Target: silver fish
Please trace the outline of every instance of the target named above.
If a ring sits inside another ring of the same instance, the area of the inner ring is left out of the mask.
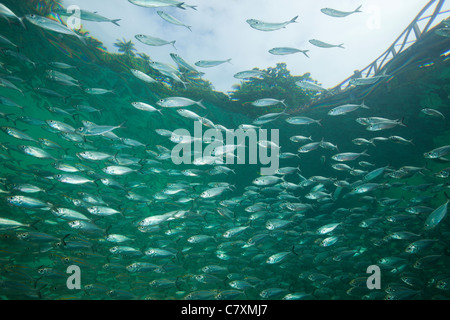
[[[329,44],[316,39],[312,39],[308,41],[314,45],[321,48],[331,48],[338,47],[344,49],[346,49],[342,46],[344,45],[343,43],[338,45]]]
[[[360,11],[362,5],[361,5],[353,11],[349,12],[345,12],[329,8],[325,8],[321,9],[321,12],[327,15],[334,17],[345,17],[352,14],[363,11]]]
[[[114,90],[110,90],[101,88],[89,88],[85,89],[85,92],[92,95],[103,95],[109,93],[115,93]]]
[[[176,49],[175,45],[174,45],[176,41],[167,41],[160,38],[154,37],[147,35],[139,34],[134,37],[139,41],[147,45],[152,46],[161,46],[165,45],[170,44]]]
[[[103,135],[108,133],[116,129],[122,128],[126,121],[123,122],[123,123],[118,126],[97,126],[81,127],[77,129],[76,130],[76,134],[77,133],[84,136],[94,136]]]
[[[269,50],[269,54],[270,53],[274,55],[286,55],[293,54],[301,52],[302,53],[307,57],[309,58],[308,54],[306,53],[310,51],[308,50],[302,50],[294,48],[288,47],[277,47]]]
[[[369,109],[371,109],[369,107],[364,104],[364,101],[361,105],[353,104],[348,104],[339,106],[332,109],[328,112],[328,115],[335,116],[346,114],[350,112],[352,112],[360,108]]]
[[[188,71],[193,73],[194,74],[199,74],[199,70],[198,72],[197,69],[185,60],[180,56],[179,55],[174,53],[170,53],[170,56],[178,66],[180,70],[185,69]]]
[[[322,126],[321,121],[322,120],[316,120],[306,117],[301,117],[297,116],[299,117],[291,117],[287,119],[286,120],[287,123],[295,125],[307,125],[315,123],[321,126]]]
[[[436,227],[443,219],[446,216],[447,212],[447,207],[450,200],[447,200],[446,203],[445,203],[432,212],[427,218],[424,224],[424,230],[430,230]]]
[[[151,112],[158,112],[161,114],[162,114],[161,110],[159,110],[148,104],[141,102],[132,102],[131,105],[137,109],[144,111]]]
[[[148,75],[140,71],[135,69],[131,69],[132,74],[137,78],[145,82],[149,83],[153,83],[157,82],[157,81]]]
[[[226,63],[232,63],[229,61],[233,60],[231,58],[230,59],[224,60],[201,60],[196,62],[195,65],[199,67],[205,68],[209,68],[213,67]]]
[[[0,218],[0,231],[17,229],[23,227],[30,227],[30,225],[28,224],[24,224],[20,222],[13,220],[2,218]]]
[[[296,16],[289,21],[288,21],[280,23],[269,23],[254,19],[249,19],[245,21],[251,26],[249,27],[251,27],[257,30],[264,31],[273,31],[278,30],[282,28],[284,28],[288,25],[292,23],[296,23],[298,16]]]
[[[288,255],[292,253],[293,252],[287,251],[283,251],[285,252],[280,252],[270,256],[266,261],[267,264],[275,264],[279,263],[285,259]]]
[[[41,28],[43,28],[47,30],[59,33],[73,36],[77,37],[82,43],[86,44],[84,38],[76,33],[71,29],[64,25],[58,22],[42,16],[40,16],[33,14],[28,14],[30,15],[25,15],[25,18],[31,23]]]
[[[260,99],[253,102],[251,104],[256,107],[266,107],[275,105],[279,104],[283,104],[286,108],[286,106],[284,102],[286,100],[280,100],[269,98],[263,98],[265,99]]]
[[[183,2],[181,2],[174,0],[127,0],[131,3],[135,5],[148,8],[167,7],[177,7],[184,10],[186,9],[185,6],[195,10],[197,6],[189,5]]]
[[[166,98],[160,99],[157,103],[160,107],[169,108],[174,108],[185,107],[190,106],[195,104],[203,108],[203,109],[207,109],[206,108],[202,103],[203,100],[196,102],[190,99],[182,97],[169,97],[171,98]]]
[[[19,145],[18,148],[24,153],[31,156],[38,158],[44,159],[48,159],[59,160],[55,158],[52,155],[41,149],[36,147],[31,146]]]
[[[171,15],[162,11],[157,11],[157,14],[163,19],[175,25],[183,26],[187,28],[191,31],[191,26],[189,26],[183,23]]]
[[[86,178],[82,176],[70,174],[59,174],[54,177],[54,178],[59,181],[63,183],[78,185],[88,183],[94,183],[94,181]]]
[[[232,77],[239,79],[246,79],[262,77],[267,75],[264,71],[254,70],[249,70],[245,71],[242,71],[237,73]]]
[[[96,22],[110,22],[118,26],[121,26],[117,23],[122,19],[110,19],[100,15],[98,13],[85,10],[81,9],[79,12],[79,16],[81,20]],[[60,14],[58,15],[67,16],[71,16],[71,13],[64,9],[57,10],[59,9],[55,10],[54,11],[54,12]]]
[[[440,118],[445,119],[445,117],[442,113],[437,110],[428,108],[425,108],[420,111],[425,114],[434,117],[436,117]]]
[[[347,161],[352,161],[358,158],[363,155],[366,156],[370,156],[367,154],[367,150],[365,150],[361,153],[340,153],[332,156],[332,159],[336,161],[342,162]]]
[[[29,197],[23,196],[12,196],[6,198],[7,202],[13,205],[20,207],[28,208],[33,209],[48,209],[52,207],[52,204],[41,200]]]
[[[26,28],[23,22],[23,19],[25,18],[20,18],[12,11],[4,5],[5,4],[0,3],[0,16],[2,16],[7,19],[11,18],[19,20],[19,21],[24,28]]]
[[[132,172],[137,172],[138,170],[122,166],[109,166],[104,168],[101,170],[108,174],[113,175],[123,175],[128,174]]]
[[[328,91],[328,90],[314,83],[307,81],[298,81],[294,84],[299,87],[306,90],[317,91]]]
[[[10,127],[1,127],[1,130],[10,136],[11,136],[17,139],[22,140],[37,142],[38,141],[27,134],[17,129]]]
[[[433,159],[441,158],[449,154],[450,154],[450,145],[445,145],[447,146],[440,147],[432,150],[424,154],[425,159],[426,158]]]

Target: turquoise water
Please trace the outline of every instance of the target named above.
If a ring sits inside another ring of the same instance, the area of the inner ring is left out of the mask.
[[[450,70],[447,56],[442,56],[432,64],[416,63],[385,79],[364,97],[365,107],[338,117],[327,115],[332,107],[363,102],[347,97],[332,106],[312,108],[299,114],[293,114],[294,107],[277,106],[254,110],[247,105],[255,100],[265,98],[270,87],[261,86],[252,100],[230,101],[227,96],[207,88],[200,80],[186,87],[152,69],[141,59],[131,59],[123,55],[108,55],[84,45],[77,38],[43,30],[25,21],[27,30],[17,23],[1,22],[1,34],[19,47],[2,44],[0,78],[10,82],[0,87],[2,126],[19,130],[34,141],[2,131],[1,136],[1,215],[0,234],[0,297],[4,299],[390,299],[445,299],[449,297],[448,219],[444,217],[429,229],[424,227],[426,220],[444,209],[448,178],[435,175],[449,166],[445,154],[439,159],[425,159],[424,153],[446,145],[450,142],[448,119]],[[275,182],[262,186],[254,183],[264,166],[260,164],[232,164],[217,172],[219,165],[174,164],[170,152],[176,143],[154,131],[185,129],[194,134],[194,120],[180,116],[176,108],[160,108],[157,101],[170,97],[192,98],[192,105],[181,107],[228,129],[236,129],[243,124],[251,125],[256,117],[271,112],[282,113],[260,128],[279,130],[279,152],[299,155],[288,159],[279,158],[279,167],[291,172],[284,175],[275,173]],[[381,117],[398,121],[393,128],[375,132],[369,131],[354,120],[369,117]],[[72,131],[87,125],[81,121],[89,121],[102,126],[113,126],[107,135],[81,135]],[[335,170],[333,156],[340,153],[362,153],[366,150],[369,156],[361,155],[355,160],[340,163],[350,166],[345,170]],[[367,268],[374,265],[380,268],[380,289],[367,289]],[[129,69],[138,69],[156,78],[158,83],[149,84],[133,76]],[[305,116],[321,122],[308,125],[294,125],[285,121],[294,116]],[[55,70],[78,81],[50,80],[46,70]],[[161,112],[148,112],[134,108],[131,102],[146,102]],[[106,160],[88,160],[82,153],[90,151],[106,153]],[[317,149],[307,153],[298,152],[300,146],[313,142],[323,142]],[[291,101],[299,94],[307,101],[312,94],[298,89],[289,91]],[[130,172],[118,176],[104,171],[110,165]],[[374,190],[358,194],[351,190],[370,182]],[[79,282],[66,272],[70,266],[79,266]],[[25,154],[22,145],[40,148],[38,156]],[[113,91],[98,95],[88,94],[87,88],[100,88]],[[371,181],[367,175],[378,167],[386,169]],[[311,141],[293,142],[290,138],[298,135],[311,137]],[[72,129],[53,128],[50,120],[69,125]],[[60,215],[61,208],[77,211],[78,216]],[[443,116],[423,113],[425,108],[437,109]],[[19,15],[25,8],[4,2]],[[411,253],[406,250],[413,242],[419,246],[418,252]],[[113,209],[103,215],[92,210],[96,207]],[[372,143],[357,145],[352,141],[362,137]],[[218,195],[203,198],[202,192],[216,190]],[[65,69],[50,63],[61,62],[74,67]],[[409,213],[411,207],[422,209],[422,213]],[[40,139],[46,139],[54,143],[49,148]],[[69,289],[70,284],[80,284],[80,289]],[[16,201],[20,195],[28,198],[22,203]],[[84,229],[74,228],[81,219]],[[68,182],[61,181],[61,175],[68,175]],[[142,226],[152,218],[153,226]],[[194,103],[201,100],[206,109]]]

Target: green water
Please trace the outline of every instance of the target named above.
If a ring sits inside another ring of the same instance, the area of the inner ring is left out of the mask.
[[[240,102],[231,102],[222,94],[197,86],[183,87],[165,79],[168,84],[148,84],[134,77],[128,69],[141,67],[148,72],[148,66],[138,66],[123,56],[106,63],[99,52],[85,47],[79,40],[46,31],[29,24],[27,29],[1,20],[1,34],[20,47],[19,52],[34,62],[37,66],[2,51],[0,77],[9,80],[22,91],[1,87],[0,94],[24,108],[1,105],[1,125],[19,129],[35,139],[44,138],[57,143],[62,149],[44,149],[55,159],[44,159],[24,154],[18,146],[25,145],[43,148],[38,142],[23,141],[1,132],[1,218],[16,221],[26,225],[16,229],[0,227],[0,298],[5,299],[277,299],[293,297],[301,299],[445,299],[449,297],[450,280],[448,247],[449,221],[445,218],[431,230],[424,230],[424,222],[431,212],[446,202],[447,179],[434,176],[449,166],[446,160],[425,159],[424,153],[449,144],[449,61],[444,57],[427,68],[415,63],[385,81],[364,98],[369,109],[360,109],[345,115],[334,117],[328,115],[329,108],[313,108],[300,114],[321,121],[321,125],[294,126],[286,122],[290,110],[262,128],[279,130],[281,151],[299,154],[300,158],[280,159],[280,167],[300,167],[300,173],[287,174],[283,179],[296,185],[295,190],[288,190],[279,183],[267,187],[254,185],[253,181],[260,176],[261,164],[230,164],[231,173],[211,174],[214,165],[174,165],[171,159],[159,159],[164,152],[161,146],[170,150],[176,145],[167,138],[157,134],[154,129],[174,130],[184,128],[193,133],[195,121],[181,117],[174,108],[150,113],[132,107],[131,102],[142,101],[161,109],[156,104],[160,99],[175,96],[187,97],[195,101],[202,99],[207,111],[195,105],[186,108],[228,129],[252,123],[255,117],[247,102],[248,111],[232,112]],[[118,138],[112,139],[101,136],[87,136],[79,142],[69,141],[47,124],[25,123],[24,116],[37,120],[57,120],[78,129],[86,119],[99,125],[117,126],[125,121],[124,127],[113,130]],[[352,187],[344,188],[337,194],[336,180],[356,185],[369,171],[387,166],[389,170],[371,182],[380,184],[376,191],[351,196]],[[54,215],[55,208],[69,208],[85,215],[100,230],[91,233],[71,228],[68,220]],[[340,152],[362,152],[366,149],[369,155],[348,163],[352,168],[367,171],[359,176],[333,169],[332,156]],[[402,120],[405,125],[378,132],[369,132],[354,119],[372,116]],[[338,147],[338,151],[322,148],[301,155],[296,150],[305,143],[294,143],[289,138],[294,135],[311,136],[314,142],[327,141]],[[80,185],[59,182],[56,175],[68,173],[55,169],[55,162],[70,165],[78,169],[73,174],[93,180]],[[10,203],[9,197],[22,195],[49,203],[44,209],[32,209]],[[304,197],[321,183],[306,184],[304,180],[319,176],[327,178],[319,190],[335,195],[318,201]],[[66,86],[46,78],[47,69],[60,71],[78,80],[81,86]],[[401,136],[413,143],[400,144],[390,141],[376,141],[374,145],[358,146],[351,141],[356,138],[392,137]],[[366,284],[370,264],[381,268],[381,289],[368,290]],[[68,266],[80,267],[81,290],[67,288]],[[153,227],[142,230],[138,224],[145,218],[176,212],[180,212]],[[203,198],[199,194],[213,187],[215,182],[233,186],[217,197]],[[78,153],[91,150],[111,154],[109,160],[91,161],[78,157]],[[423,238],[433,240],[429,246],[414,255],[405,251],[408,245]],[[109,165],[122,165],[135,171],[121,176],[109,175],[102,170]],[[104,217],[89,213],[88,208],[97,205],[112,208],[120,212]],[[416,171],[400,179],[388,175],[406,166],[416,167]],[[26,193],[14,188],[26,183],[42,188],[42,192]],[[115,92],[94,96],[85,92],[85,88],[104,88]],[[425,108],[438,109],[446,118],[430,117],[420,111]],[[64,70],[50,67],[49,62],[65,62],[77,68]],[[331,233],[317,234],[318,228],[333,223],[340,223]],[[275,219],[282,220],[287,225],[270,231],[266,223]],[[121,243],[107,241],[110,234],[119,234],[132,240]],[[414,206],[429,207],[427,213],[411,214],[405,209]],[[304,211],[294,211],[287,206],[294,203],[309,204],[310,208]],[[75,110],[76,105],[87,105],[102,111],[89,113]],[[271,264],[266,261],[276,253],[287,253],[279,263]],[[133,253],[114,253],[114,246],[134,248]],[[37,87],[53,90],[64,97],[46,96]],[[231,238],[223,237],[226,232],[241,227],[247,227]],[[329,246],[322,246],[323,239],[337,236],[337,241]],[[187,169],[201,170],[199,176],[184,175]],[[146,263],[146,268],[139,271],[132,270],[135,263]],[[105,185],[101,179],[115,179],[116,187]],[[151,248],[162,250],[159,256],[145,254]],[[187,240],[199,235],[204,236],[204,241],[193,243]],[[49,107],[59,108],[69,114],[50,112]],[[127,144],[125,138],[141,142],[139,146]],[[373,167],[360,166],[359,161],[369,161]],[[362,101],[344,100],[338,104],[358,103]],[[228,209],[229,216],[219,214],[219,209]],[[253,213],[250,207],[256,204],[262,206]],[[360,226],[363,221],[374,222],[368,227]],[[173,184],[177,184],[181,190],[173,193]],[[390,263],[382,262],[382,258],[393,258]],[[5,46],[5,50],[18,51]]]

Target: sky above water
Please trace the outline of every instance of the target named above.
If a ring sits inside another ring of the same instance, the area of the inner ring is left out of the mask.
[[[235,73],[256,67],[262,69],[273,67],[280,62],[285,62],[292,75],[302,75],[307,72],[326,88],[331,88],[353,74],[354,70],[363,69],[384,52],[417,15],[430,0],[319,0],[313,1],[299,0],[188,0],[185,4],[197,6],[197,10],[171,7],[157,8],[144,8],[135,5],[126,0],[66,0],[62,3],[67,7],[76,5],[85,10],[97,13],[111,19],[121,19],[119,27],[111,23],[100,23],[83,21],[83,27],[89,31],[91,35],[103,42],[109,52],[117,52],[117,48],[113,45],[118,39],[132,40],[138,52],[146,53],[152,60],[176,65],[169,54],[176,53],[192,65],[199,60],[224,60],[232,58],[231,62],[212,68],[197,68],[205,73],[204,78],[211,81],[216,90],[226,92],[232,90],[233,84],[238,84],[239,80],[233,77]],[[297,23],[292,23],[279,30],[266,32],[253,29],[245,20],[255,19],[267,22],[284,22],[290,20],[298,15]],[[175,48],[170,45],[156,47],[143,44],[133,37],[138,34],[144,34],[170,41],[175,40]],[[284,56],[270,55],[269,50],[275,47],[291,47],[308,51],[309,59],[301,53]],[[336,18],[324,14],[319,10],[326,7],[348,12],[353,11],[361,5],[361,13],[352,14],[344,18]],[[185,27],[172,24],[164,20],[156,12],[164,11],[185,24],[191,26],[192,31]],[[320,48],[308,43],[312,38],[334,45],[344,44],[345,49],[339,48]],[[447,17],[448,13],[440,16],[435,22],[439,22]],[[450,5],[446,3],[443,10],[449,9]]]

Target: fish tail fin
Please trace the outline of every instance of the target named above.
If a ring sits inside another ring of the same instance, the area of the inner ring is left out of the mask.
[[[120,27],[119,23],[117,23],[123,19],[115,19],[110,21],[112,22],[112,23]]]
[[[340,43],[337,47],[344,49],[345,49],[344,44],[343,42],[341,45]]]
[[[369,156],[371,155],[367,154],[368,149],[367,151],[367,149],[365,150],[360,154],[362,155]]]
[[[308,51],[309,53],[309,50],[305,50],[301,52],[308,58],[310,58],[307,53]]]
[[[203,105],[203,99],[201,99],[201,100],[197,102],[197,105],[206,110],[208,109]]]
[[[225,61],[229,63],[232,64],[231,61],[233,59],[229,58],[231,59],[228,59]]]
[[[399,121],[399,125],[402,126],[407,127],[409,126],[405,125],[403,121],[404,121],[404,117],[401,117],[403,118]]]
[[[85,36],[83,36],[76,34],[80,41],[86,46],[87,46],[87,43],[84,37]]]
[[[298,17],[298,15],[296,16],[290,20],[291,23],[295,23],[298,21],[296,21]]]
[[[365,101],[363,101],[361,105],[361,108],[367,109],[371,109],[366,105],[365,106]]]
[[[444,190],[444,194],[446,198],[446,199],[450,201],[450,198],[446,192]]]
[[[17,119],[12,118],[11,116],[14,116],[14,114],[5,114],[5,118],[8,122],[11,121],[15,124],[13,125],[16,125]]]
[[[25,19],[25,15],[24,17],[18,17],[18,19],[23,28],[27,30],[27,28],[23,21]]]
[[[124,126],[127,122],[129,120],[124,120],[118,127],[123,129],[127,127],[124,127]]]
[[[176,40],[173,41],[169,43],[174,47],[175,50],[177,50],[176,46],[175,48],[175,44]]]
[[[192,32],[192,28],[191,30],[192,26],[186,26],[186,28],[190,29],[188,30]]]
[[[184,8],[185,3],[183,2],[176,4],[176,8],[177,7],[181,9],[186,10],[185,6]]]
[[[322,119],[318,120],[315,122],[322,127],[323,127],[322,122],[321,124]]]
[[[196,11],[198,10],[196,8],[198,7],[195,5],[185,5],[188,7]]]
[[[39,230],[34,226],[38,223],[42,221],[41,220],[37,220],[33,222],[29,225],[29,226],[34,229],[37,230]]]
[[[361,5],[357,8],[356,8],[354,12],[363,12],[359,9],[361,9],[362,5]]]

